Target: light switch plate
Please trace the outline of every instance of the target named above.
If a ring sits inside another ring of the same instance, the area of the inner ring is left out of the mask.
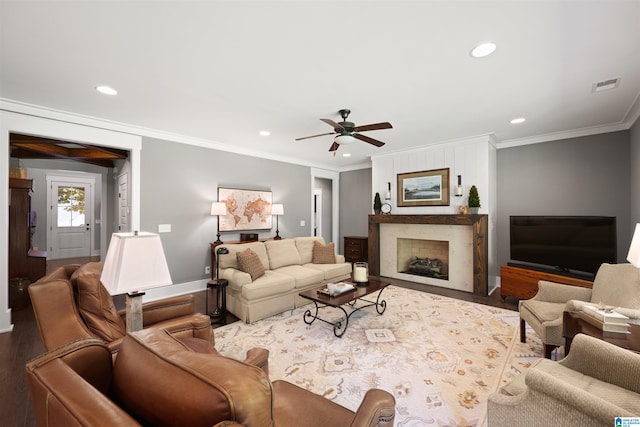
[[[158,232],[161,233],[171,232],[171,224],[159,224],[158,227]]]

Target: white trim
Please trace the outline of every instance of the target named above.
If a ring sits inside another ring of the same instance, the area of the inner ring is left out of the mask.
[[[311,168],[311,187],[310,196],[311,207],[310,212],[313,212],[313,196],[315,188],[315,178],[319,178],[330,179],[332,182],[332,241],[337,243],[339,239],[339,173],[337,172],[324,169]],[[312,235],[312,231],[309,235]]]
[[[131,216],[132,226],[140,228],[140,152],[142,148],[141,136],[117,132],[89,125],[83,125],[74,123],[78,117],[57,114],[55,118],[49,118],[39,117],[38,111],[34,110],[29,114],[0,110],[0,152],[9,154],[9,134],[13,132],[46,137],[73,142],[81,142],[109,147],[114,147],[130,151],[132,198],[132,207]],[[8,213],[7,207],[9,203],[8,195],[9,155],[1,155],[0,160],[0,207],[0,222],[6,230],[0,233],[0,277],[8,277]],[[0,331],[8,331],[12,329],[11,318],[8,296],[8,281],[0,280]],[[4,110],[5,105],[0,103]]]
[[[631,127],[628,123],[617,123],[619,124],[592,127],[560,132],[534,136],[532,137],[507,140],[500,142],[497,146],[498,149],[507,148],[533,144],[587,136],[620,131],[627,130]]]
[[[199,280],[166,286],[158,288],[149,289],[145,290],[145,294],[143,297],[143,302],[147,302],[154,301],[175,296],[178,296],[200,291],[207,289],[208,278]]]
[[[33,105],[3,98],[0,98],[0,110],[11,111],[24,114],[49,118],[54,120],[65,121],[103,129],[174,142],[255,157],[304,166],[326,168],[327,165],[309,162],[294,158],[256,150],[248,149],[234,145],[226,144],[214,141],[167,132],[89,116]]]

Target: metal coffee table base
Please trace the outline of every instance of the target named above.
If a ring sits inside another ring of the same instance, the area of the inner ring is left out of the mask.
[[[313,301],[315,307],[315,311],[312,315],[312,309],[307,309],[304,314],[303,318],[306,324],[312,324],[316,319],[331,325],[333,326],[334,335],[339,338],[343,336],[348,326],[349,318],[356,312],[368,307],[375,306],[377,313],[382,315],[386,309],[386,301],[381,299],[381,295],[384,288],[382,288],[378,293],[376,301],[368,300],[364,298],[358,298],[345,304],[352,308],[349,313],[343,306],[334,306],[320,303],[317,301]],[[344,314],[344,319],[340,320],[335,323],[324,319],[318,316],[319,308],[332,307],[340,309]],[[359,301],[367,304],[357,307],[356,305]]]

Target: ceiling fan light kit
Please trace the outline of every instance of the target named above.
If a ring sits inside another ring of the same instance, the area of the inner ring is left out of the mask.
[[[350,134],[341,134],[337,136],[336,136],[335,140],[338,144],[345,145],[350,144],[356,141],[356,138]]]
[[[333,127],[333,132],[297,138],[296,141],[328,135],[336,135],[329,151],[335,153],[340,145],[345,145],[353,143],[357,139],[368,143],[377,147],[382,147],[385,143],[383,142],[359,133],[359,132],[393,128],[389,122],[384,122],[360,126],[356,126],[353,122],[346,121],[351,111],[348,109],[342,109],[338,111],[343,121],[338,123],[330,119],[319,119],[323,122]]]

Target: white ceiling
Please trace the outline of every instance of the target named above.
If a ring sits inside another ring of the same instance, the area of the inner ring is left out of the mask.
[[[29,104],[135,126],[151,137],[170,133],[174,139],[336,170],[346,170],[371,161],[368,156],[489,133],[505,146],[629,128],[640,113],[640,0],[536,1],[230,1],[0,1],[0,96],[4,107]],[[332,131],[320,118],[340,121],[338,109],[351,108],[350,120],[359,125],[389,121],[394,129],[365,132],[369,136],[388,143],[380,149],[360,141],[340,148],[335,158],[329,151],[332,135],[296,142],[294,138]],[[478,42],[495,41],[498,50],[488,58],[474,59],[468,53]],[[592,83],[620,76],[619,88],[592,94]],[[103,83],[120,91],[114,98],[99,94],[93,88]],[[527,122],[511,126],[510,119],[523,116]],[[267,138],[257,134],[262,129],[272,132]]]

